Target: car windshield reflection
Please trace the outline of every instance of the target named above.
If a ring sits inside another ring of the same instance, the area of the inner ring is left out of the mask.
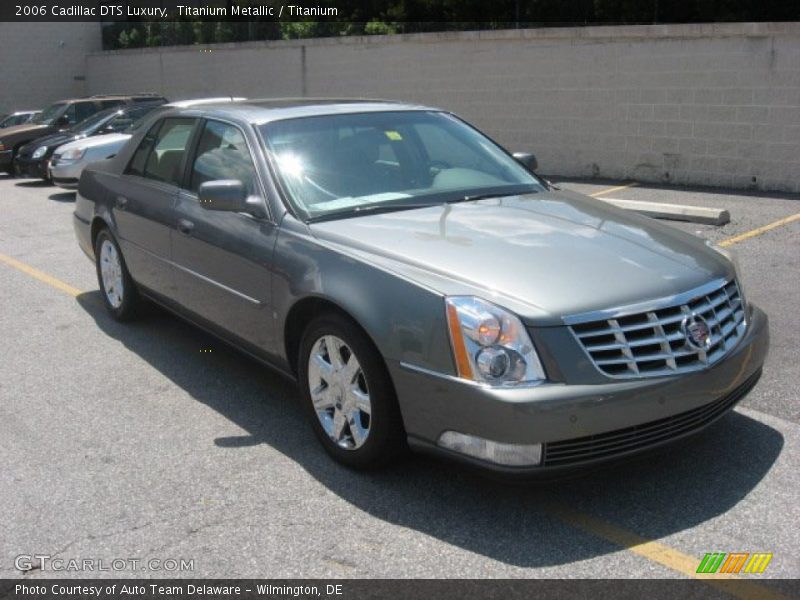
[[[431,111],[389,111],[288,119],[263,125],[261,131],[286,193],[295,208],[310,221],[356,214],[368,208],[388,208],[401,209],[488,196],[539,192],[545,186],[531,173],[493,142],[452,115]]]

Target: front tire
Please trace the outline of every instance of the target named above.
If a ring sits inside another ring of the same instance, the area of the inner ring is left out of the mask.
[[[95,242],[95,254],[96,270],[101,294],[106,308],[113,318],[120,321],[129,320],[135,316],[140,302],[138,292],[125,264],[120,248],[113,236],[107,229],[103,229],[98,235]]]
[[[373,469],[384,465],[403,454],[406,448],[405,434],[394,388],[382,358],[372,342],[357,325],[342,315],[329,313],[315,319],[308,325],[301,341],[298,372],[304,406],[311,420],[313,429],[326,451],[339,462],[356,469]]]

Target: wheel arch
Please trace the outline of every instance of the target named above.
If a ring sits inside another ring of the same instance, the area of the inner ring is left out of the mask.
[[[103,217],[99,216],[95,216],[92,221],[90,231],[90,236],[92,247],[94,250],[97,241],[97,237],[102,229],[107,229],[111,230],[111,227],[107,221]]]
[[[355,316],[345,309],[339,304],[329,298],[318,296],[307,296],[294,303],[287,314],[283,331],[283,338],[284,348],[291,373],[297,378],[298,372],[298,357],[302,336],[309,322],[317,316],[326,312],[339,314],[347,319],[357,326],[370,342],[377,348],[376,342]]]

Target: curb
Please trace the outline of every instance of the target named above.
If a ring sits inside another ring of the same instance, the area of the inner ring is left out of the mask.
[[[620,208],[633,211],[653,218],[673,220],[715,225],[723,225],[730,222],[730,213],[724,209],[719,209],[663,203],[649,202],[599,197],[597,199],[611,204]]]

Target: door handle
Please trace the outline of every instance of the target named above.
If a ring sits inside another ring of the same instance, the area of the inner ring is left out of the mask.
[[[116,205],[119,209],[124,210],[127,206],[128,202],[128,198],[123,196],[117,196],[116,201]]]
[[[177,227],[180,232],[190,236],[194,228],[194,223],[188,220],[184,219],[179,219],[177,223]]]

